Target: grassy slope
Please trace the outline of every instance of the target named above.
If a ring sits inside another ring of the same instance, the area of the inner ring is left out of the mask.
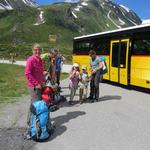
[[[0,64],[0,103],[14,102],[16,98],[17,97],[18,97],[24,94],[27,94],[26,82],[24,76],[24,67],[20,66],[4,64]]]
[[[0,104],[5,103],[12,103],[16,101],[17,99],[15,98],[28,94],[28,91],[26,87],[26,80],[24,74],[24,67],[15,65],[4,64],[0,64]],[[63,73],[61,76],[61,80],[67,78],[68,76],[68,74],[67,73]]]
[[[47,51],[52,47],[49,42],[49,34],[53,33],[57,35],[57,41],[56,46],[68,55],[70,55],[70,54],[72,50],[72,37],[75,36],[75,32],[70,30],[67,26],[63,26],[62,24],[64,20],[61,20],[61,14],[65,13],[65,8],[69,7],[67,6],[69,5],[61,6],[63,5],[52,6],[46,7],[43,8],[45,17],[47,22],[38,26],[34,26],[34,23],[36,23],[37,11],[36,9],[26,8],[25,7],[23,11],[22,9],[23,20],[22,18],[18,19],[23,24],[19,25],[16,23],[17,19],[14,15],[18,14],[17,10],[14,10],[10,12],[6,12],[0,13],[0,33],[1,31],[0,40],[0,54],[1,56],[6,55],[4,56],[9,57],[9,53],[11,52],[15,52],[19,53],[19,57],[22,58],[27,57],[25,56],[30,55],[30,51],[32,43],[38,42],[39,43],[43,46],[45,51]],[[15,45],[13,44],[14,39],[25,41],[24,43],[20,42],[16,42],[22,44],[18,45],[20,44]],[[17,28],[17,33],[13,30],[16,26]],[[57,13],[57,15],[53,14]]]

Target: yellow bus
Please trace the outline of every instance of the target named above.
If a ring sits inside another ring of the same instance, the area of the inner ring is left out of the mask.
[[[146,25],[142,25],[136,26],[110,31],[93,34],[77,37],[74,38],[73,47],[73,63],[77,63],[81,66],[86,65],[89,71],[90,68],[89,63],[90,62],[90,58],[88,54],[89,50],[95,50],[97,54],[97,55],[101,55],[105,56],[108,69],[108,71],[104,76],[103,78],[110,81],[125,85],[131,85],[141,87],[148,89],[150,89],[150,24],[144,24]]]

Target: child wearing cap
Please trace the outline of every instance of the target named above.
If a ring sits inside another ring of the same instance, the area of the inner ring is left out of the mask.
[[[79,65],[76,63],[74,63],[72,69],[69,74],[69,77],[70,81],[69,82],[70,96],[69,104],[73,104],[73,99],[75,95],[78,85],[80,77],[79,69]]]
[[[89,80],[89,76],[87,72],[87,67],[86,66],[82,66],[82,73],[80,75],[80,81],[81,85],[80,83],[80,89],[79,93],[80,97],[80,103],[82,104],[87,97],[88,86]]]

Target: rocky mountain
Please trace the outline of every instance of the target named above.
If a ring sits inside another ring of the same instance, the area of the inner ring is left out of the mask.
[[[27,7],[29,6],[35,6],[34,2],[30,0],[0,0],[0,5],[1,9],[4,5],[7,10],[0,10],[0,44],[16,43],[15,45],[23,43],[28,44],[35,42],[44,43],[44,45],[49,45],[49,35],[54,34],[57,38],[56,47],[66,47],[71,49],[72,45],[72,40],[74,36],[78,36],[88,34],[105,31],[132,26],[138,25],[142,22],[138,15],[130,9],[122,5],[119,5],[110,0],[81,0],[76,3],[67,3],[69,2],[58,3],[46,6],[36,7]],[[20,9],[15,9],[18,5]],[[11,8],[13,10],[10,10],[7,8]],[[20,7],[25,5],[26,7]]]
[[[91,25],[92,22],[92,26],[98,26],[98,30],[100,31],[104,31],[117,28],[121,28],[125,27],[130,26],[141,24],[141,20],[137,15],[137,14],[130,9],[122,5],[119,5],[110,0],[81,0],[80,2],[74,5],[71,9],[71,13],[73,16],[75,20],[81,20],[86,31],[86,24],[88,21]],[[97,30],[96,31],[97,33]]]
[[[31,7],[35,6],[36,6],[36,5],[35,1],[31,0],[0,0],[0,9],[3,10],[12,10],[12,9],[24,6],[33,6]]]

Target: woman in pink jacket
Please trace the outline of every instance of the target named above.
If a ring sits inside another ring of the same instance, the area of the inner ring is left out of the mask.
[[[42,49],[40,45],[36,43],[36,44],[33,45],[32,49],[33,55],[28,58],[27,61],[25,69],[25,75],[27,79],[27,83],[29,91],[31,98],[31,104],[36,101],[41,99],[41,95],[42,85],[44,82],[44,68],[42,59],[40,57],[41,51]],[[31,112],[29,108],[28,118],[27,119],[27,123],[30,127],[30,122]]]

